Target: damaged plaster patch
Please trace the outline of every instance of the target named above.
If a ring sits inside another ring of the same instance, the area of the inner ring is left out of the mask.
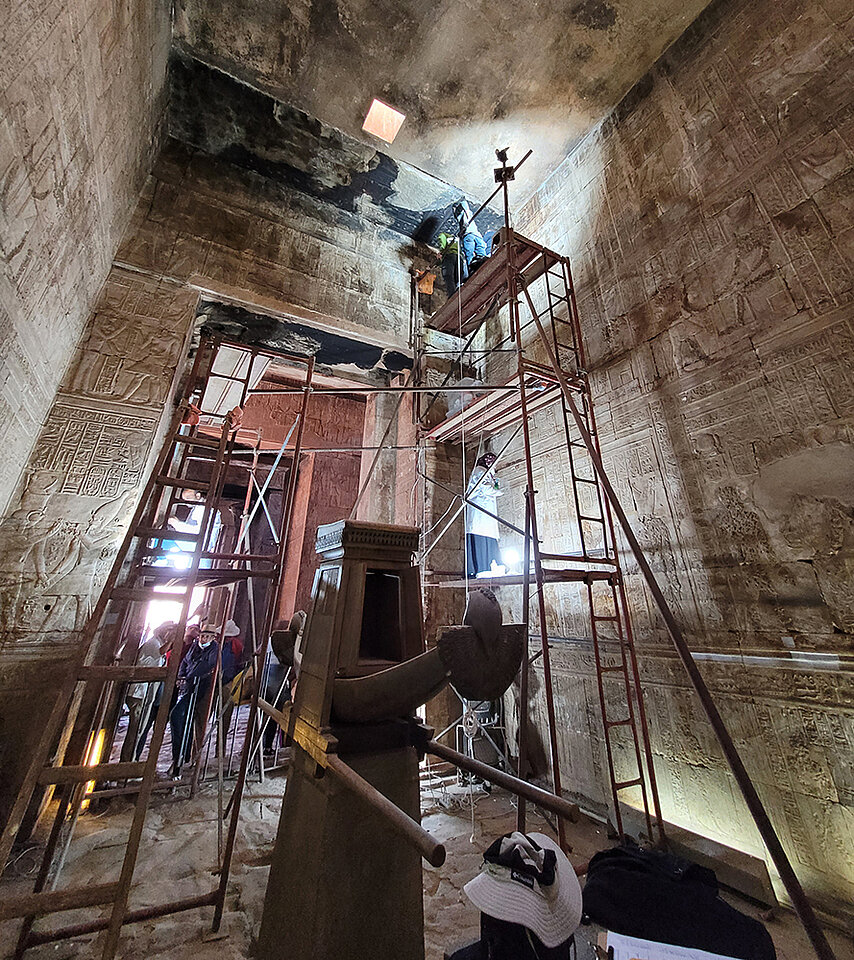
[[[264,177],[269,182],[290,187],[343,213],[358,215],[360,223],[347,225],[364,230],[366,219],[412,239],[430,242],[442,221],[450,218],[450,205],[462,194],[459,189],[370,147],[305,113],[196,58],[174,50],[170,62],[171,90],[169,128],[171,136],[205,153]],[[498,217],[485,211],[478,224],[488,229]]]
[[[570,15],[574,21],[583,26],[597,30],[607,30],[617,22],[617,11],[608,3],[603,0],[580,0],[570,8]]]
[[[170,64],[172,95],[170,110],[170,132],[177,138],[209,153],[249,167],[263,174],[287,178],[296,186],[309,192],[318,193],[348,185],[356,174],[368,172],[379,164],[379,156],[376,151],[357,142],[311,117],[199,61],[173,52]]]
[[[801,499],[834,500],[854,506],[854,487],[851,480],[854,475],[854,450],[846,443],[836,443],[807,449],[762,466],[752,485],[752,498],[765,515],[779,522],[791,517],[794,504]]]

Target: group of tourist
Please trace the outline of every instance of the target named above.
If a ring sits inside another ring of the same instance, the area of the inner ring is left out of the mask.
[[[210,624],[203,620],[200,624],[187,625],[180,651],[180,663],[169,715],[172,750],[171,776],[180,778],[182,766],[192,757],[194,745],[201,746],[212,702],[210,692],[218,661],[219,640],[222,636],[221,664],[223,684],[230,685],[241,671],[244,648],[239,629],[233,620],[228,620],[224,627]],[[121,761],[139,760],[143,752],[162,697],[163,684],[142,681],[129,684],[125,697],[129,715],[128,726],[121,752]],[[149,667],[168,665],[177,645],[177,624],[168,620],[152,630],[139,647],[136,666]]]

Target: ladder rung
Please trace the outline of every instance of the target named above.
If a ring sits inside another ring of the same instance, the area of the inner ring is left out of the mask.
[[[184,434],[176,434],[173,438],[174,442],[179,442],[194,446],[207,447],[215,449],[221,445],[218,439],[200,435],[193,436]]]
[[[591,562],[613,566],[617,564],[614,559],[606,557],[599,557],[587,554],[579,553],[556,554],[540,552],[540,556],[541,560]]]
[[[169,528],[161,527],[139,527],[133,534],[135,537],[148,539],[181,540],[194,541],[199,539],[201,532],[189,533],[180,532]]]
[[[141,777],[145,772],[147,762],[119,762],[91,765],[70,765],[55,767],[46,767],[39,776],[39,784],[84,783],[90,781],[98,781]]]
[[[162,586],[167,581],[185,581],[194,575],[200,586],[212,579],[218,579],[224,582],[255,577],[271,577],[275,574],[274,570],[235,569],[230,567],[220,567],[200,568],[195,575],[188,571],[177,570],[170,567],[163,567],[148,565],[143,565],[135,572],[140,576],[148,578],[157,578]],[[272,560],[268,556],[263,559]],[[242,558],[246,560],[246,555]]]
[[[607,666],[601,666],[598,671],[601,673],[620,672],[624,672],[625,668],[625,664],[619,664],[621,665]]]
[[[259,562],[265,562],[273,563],[278,560],[278,555],[274,554],[263,554],[235,553],[211,551],[204,551],[200,554],[202,558],[220,561]],[[210,568],[202,568],[203,571]]]
[[[617,615],[605,616],[592,615],[591,619],[598,622],[601,621],[616,621],[619,619]]]
[[[192,461],[196,461],[201,463],[212,464],[216,461],[218,454],[215,452],[210,453],[203,451],[193,453],[187,453],[187,462]]]
[[[164,548],[162,545],[157,545],[153,546],[145,546],[140,549],[139,554],[141,556],[153,556],[166,557],[170,555]],[[183,555],[188,557],[192,555],[192,550],[181,551]]]
[[[608,729],[615,727],[622,726],[628,726],[631,722],[631,718],[628,718],[615,721],[605,721],[604,726]]]
[[[604,518],[600,517],[594,517],[582,515],[578,514],[577,519],[580,521],[586,521],[599,523],[604,524],[605,522]]]
[[[588,570],[569,568],[560,570],[549,568],[543,568],[544,582],[581,582],[596,581],[609,582],[613,576],[612,571],[602,570]],[[502,578],[498,578],[495,582],[500,585]],[[535,578],[533,572],[532,582]]]
[[[167,475],[158,475],[155,479],[155,483],[166,486],[170,486],[178,488],[205,491],[209,490],[210,486],[210,481],[200,481],[181,478],[171,477]]]
[[[35,916],[110,903],[115,900],[119,889],[119,882],[112,883],[31,893],[15,897],[4,896],[0,901],[0,921],[21,917]]]
[[[541,363],[527,358],[522,358],[522,366],[526,369],[532,372],[546,372],[553,375],[553,369],[550,365]]]
[[[104,799],[119,796],[131,796],[139,793],[144,781],[136,781],[120,787],[107,787],[100,789],[91,789],[86,792],[85,799]],[[189,786],[192,782],[192,775],[176,780],[156,780],[152,787],[153,792],[173,790],[180,787]]]
[[[113,588],[110,595],[112,600],[122,600],[142,602],[150,601],[154,597],[178,601],[182,599],[181,595],[187,592],[185,588],[180,588],[174,592],[166,593],[162,591],[155,591],[155,586],[161,586],[159,584],[145,586],[133,587],[122,586]]]
[[[168,667],[125,665],[94,665],[81,667],[78,673],[78,679],[87,681],[94,680],[108,681],[112,680],[145,682],[165,679],[168,673]]]
[[[628,781],[616,782],[614,785],[614,789],[619,791],[633,786],[642,785],[642,778],[636,778]]]
[[[585,484],[597,485],[598,482],[596,478],[587,478],[583,477],[573,476],[572,478],[574,482],[587,483]]]

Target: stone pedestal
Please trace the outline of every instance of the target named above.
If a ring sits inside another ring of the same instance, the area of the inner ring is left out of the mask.
[[[257,957],[266,960],[424,960],[422,872],[420,853],[389,828],[388,821],[320,767],[297,742],[284,800],[263,913]],[[411,559],[419,541],[417,529],[346,521],[319,527],[316,541],[320,560],[313,591],[313,603],[303,638],[300,671],[292,710],[314,745],[335,738],[339,758],[412,818],[420,822],[418,759],[414,743],[418,728],[403,717],[374,722],[335,723],[333,697],[335,680],[363,678],[411,660],[424,651],[419,574]]]
[[[421,858],[417,851],[389,828],[386,820],[329,776],[315,777],[316,763],[298,746],[289,775],[266,895],[256,957],[260,960],[424,960]],[[341,759],[415,820],[420,819],[417,753],[412,745],[393,745],[381,734],[387,748],[372,752],[347,752],[342,742]],[[406,740],[406,724],[399,727]]]

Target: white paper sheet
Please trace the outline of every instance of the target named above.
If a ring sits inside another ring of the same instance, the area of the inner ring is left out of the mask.
[[[613,960],[733,960],[719,955],[698,949],[665,944],[618,934],[609,931],[607,935],[607,946],[613,949]]]

